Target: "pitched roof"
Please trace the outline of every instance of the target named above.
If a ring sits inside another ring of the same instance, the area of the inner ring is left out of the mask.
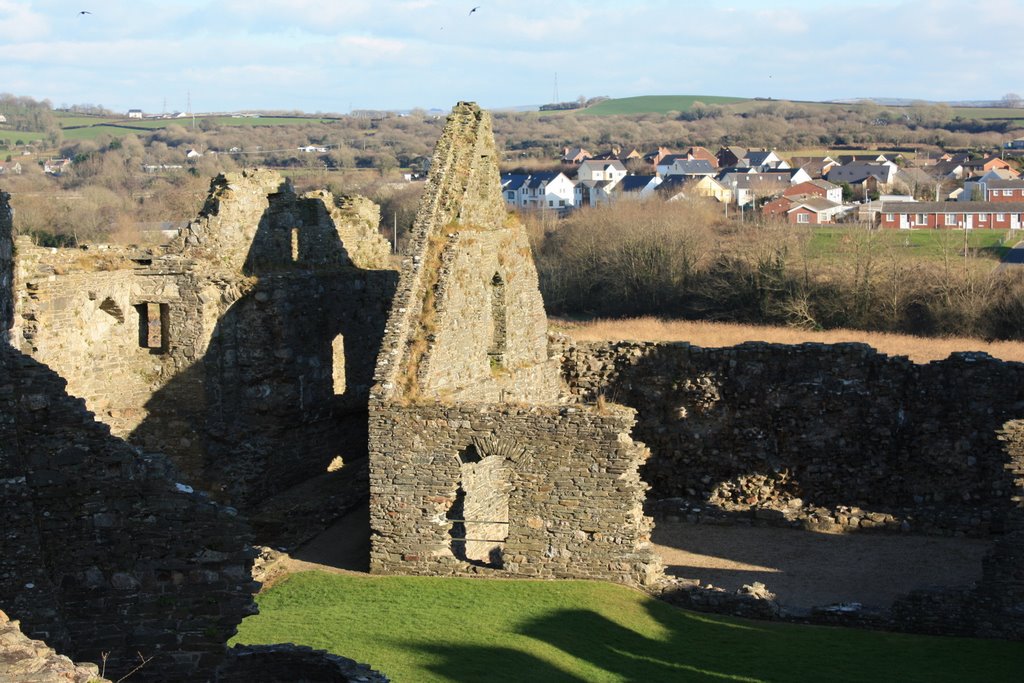
[[[678,171],[672,175],[686,175],[690,174],[699,175],[713,175],[715,171],[710,162],[704,159],[688,159],[684,158],[678,158],[669,164],[670,169]]]
[[[656,176],[640,175],[629,175],[622,178],[616,185],[614,190],[622,192],[640,192],[649,185]]]
[[[990,180],[985,183],[988,189],[1024,189],[1024,178],[1015,178],[1011,179]]]
[[[506,173],[501,176],[501,183],[503,191],[515,191],[521,188],[531,176],[529,174],[513,173]]]

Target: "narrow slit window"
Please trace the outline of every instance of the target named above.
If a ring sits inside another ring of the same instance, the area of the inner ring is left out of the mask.
[[[499,273],[495,273],[490,283],[492,330],[492,342],[488,352],[493,365],[502,366],[505,362],[505,357],[507,350],[507,307],[505,285],[504,281]]]

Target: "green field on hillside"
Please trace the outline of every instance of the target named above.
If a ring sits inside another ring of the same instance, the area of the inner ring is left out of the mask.
[[[646,96],[611,99],[578,112],[583,114],[604,116],[611,115],[623,115],[653,113],[658,114],[664,114],[673,111],[683,112],[689,110],[697,100],[706,104],[731,104],[746,101],[742,98],[711,96],[687,95],[689,96]]]
[[[192,117],[187,117],[168,119],[134,119],[76,116],[60,116],[59,120],[65,140],[85,140],[107,135],[114,137],[120,137],[131,134],[144,134],[173,125],[189,128],[192,124]],[[211,116],[209,117],[196,117],[197,126],[202,120],[209,120],[220,126],[250,127],[255,126],[278,126],[301,125],[311,123],[322,123],[328,121],[319,117],[251,117]],[[33,133],[31,135],[41,136],[41,134]]]
[[[397,683],[501,681],[587,682],[618,681],[894,681],[909,682],[1018,681],[1024,664],[1024,643],[919,636],[750,621],[685,612],[631,589],[603,582],[495,580],[414,577],[372,577],[309,572],[293,575],[256,598],[261,614],[245,619],[233,643],[293,642],[331,651],[372,665]]]

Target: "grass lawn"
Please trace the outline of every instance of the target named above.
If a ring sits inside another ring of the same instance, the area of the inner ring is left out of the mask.
[[[438,681],[565,681],[575,683],[607,681],[957,681],[1019,681],[1024,661],[1024,643],[929,637],[748,621],[681,611],[622,586],[596,582],[568,581],[551,582],[410,577],[368,577],[308,572],[291,576],[256,598],[262,614],[244,620],[233,643],[293,642],[327,650],[370,664],[399,683]]]
[[[688,96],[647,96],[611,99],[578,112],[583,114],[604,116],[611,115],[622,115],[651,113],[662,114],[672,111],[688,111],[697,100],[706,104],[730,104],[744,101],[743,98],[712,96],[686,95]]]
[[[817,257],[832,256],[840,252],[851,240],[866,238],[873,240],[882,249],[894,247],[905,251],[906,257],[940,260],[944,258],[961,258],[963,253],[964,235],[963,230],[880,230],[865,234],[862,228],[820,228],[813,231],[809,247],[811,255]],[[1012,247],[1015,240],[1006,242],[1008,231],[1002,230],[975,229],[967,232],[968,246],[973,252],[973,256],[998,260]]]

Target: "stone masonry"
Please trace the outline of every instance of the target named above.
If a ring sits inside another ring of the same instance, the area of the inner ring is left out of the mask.
[[[218,506],[183,483],[163,457],[145,454],[113,436],[107,426],[94,420],[81,401],[65,393],[66,382],[49,368],[4,343],[0,345],[0,506],[4,510],[0,552],[0,608],[20,619],[24,631],[77,660],[97,662],[108,652],[107,672],[122,677],[138,664],[137,652],[153,661],[134,675],[137,680],[202,680],[225,655],[225,644],[243,617],[255,610],[249,573],[253,555],[247,526],[232,509]],[[11,222],[0,222],[0,243],[9,243]],[[11,300],[9,288],[0,289],[0,300]],[[9,215],[4,201],[0,216]]]
[[[596,578],[648,585],[658,577],[661,564],[649,549],[650,520],[642,513],[645,486],[636,471],[649,452],[629,436],[634,411],[616,406],[600,411],[591,406],[558,407],[560,381],[558,359],[548,355],[545,315],[529,247],[521,225],[507,214],[502,201],[490,118],[475,105],[461,102],[454,110],[439,141],[383,341],[370,402],[371,570],[377,572],[464,574],[482,572],[546,578]]]
[[[336,455],[352,460],[366,453],[366,405],[378,346],[397,276],[387,266],[388,242],[376,232],[380,209],[361,197],[337,198],[324,191],[297,195],[280,175],[260,169],[215,177],[204,209],[169,248],[144,252],[122,248],[42,249],[19,237],[14,345],[69,378],[69,389],[118,434],[146,448],[169,454],[192,482],[228,502],[244,508],[323,471]]]

